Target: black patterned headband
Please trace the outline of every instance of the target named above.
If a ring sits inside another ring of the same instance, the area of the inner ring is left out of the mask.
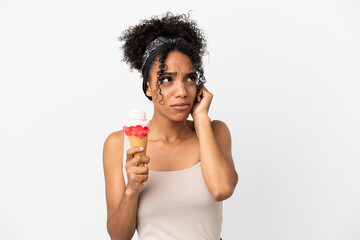
[[[146,48],[145,52],[142,57],[142,66],[141,71],[142,69],[143,83],[143,91],[147,97],[151,100],[152,98],[146,95],[146,84],[148,80],[148,75],[150,67],[152,62],[155,58],[160,52],[162,48],[163,44],[170,43],[174,44],[178,42],[180,40],[185,41],[187,41],[180,37],[176,38],[169,38],[160,36],[151,42]]]

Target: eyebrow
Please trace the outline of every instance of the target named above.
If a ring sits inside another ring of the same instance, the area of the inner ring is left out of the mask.
[[[177,73],[175,72],[164,72],[163,75],[177,75]],[[196,74],[196,72],[189,72],[191,73],[187,73],[185,76],[197,75]]]

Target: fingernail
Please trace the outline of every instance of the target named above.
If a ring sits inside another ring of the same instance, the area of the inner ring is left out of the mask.
[[[144,148],[142,147],[138,148],[142,151]]]

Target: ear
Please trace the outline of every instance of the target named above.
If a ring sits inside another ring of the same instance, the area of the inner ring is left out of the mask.
[[[152,97],[151,89],[150,86],[149,81],[147,81],[146,86],[146,94],[148,97]]]

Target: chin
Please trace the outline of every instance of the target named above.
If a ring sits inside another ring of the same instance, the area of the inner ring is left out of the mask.
[[[185,112],[181,113],[178,113],[171,116],[170,115],[170,119],[177,122],[181,122],[187,120],[190,114],[190,112]]]

